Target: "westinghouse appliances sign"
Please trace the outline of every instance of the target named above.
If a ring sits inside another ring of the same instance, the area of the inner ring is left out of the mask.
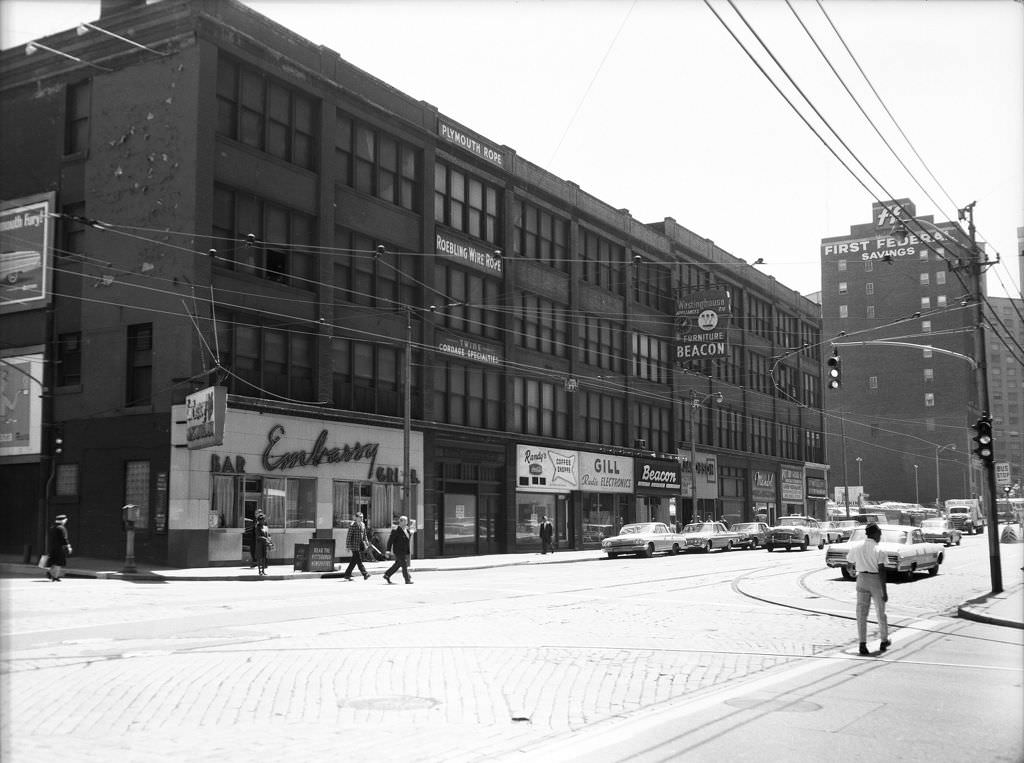
[[[678,299],[675,319],[676,331],[677,361],[683,361],[724,356],[728,351],[727,331],[731,310],[730,293],[724,289],[710,289],[682,296]]]

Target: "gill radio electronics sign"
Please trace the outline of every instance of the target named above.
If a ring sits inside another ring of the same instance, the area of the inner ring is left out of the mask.
[[[731,309],[730,293],[724,289],[709,289],[682,296],[678,299],[675,319],[677,362],[724,356],[728,350],[727,332]]]

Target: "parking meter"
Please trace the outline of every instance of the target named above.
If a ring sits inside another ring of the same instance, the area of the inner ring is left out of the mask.
[[[134,530],[136,520],[138,520],[139,510],[137,506],[133,504],[128,504],[122,507],[122,529],[126,532],[130,530]]]
[[[137,505],[131,504],[127,504],[122,507],[122,528],[126,535],[126,545],[125,560],[123,568],[123,572],[136,572],[136,568],[134,554],[134,544],[135,524],[138,520],[139,516],[139,509]]]

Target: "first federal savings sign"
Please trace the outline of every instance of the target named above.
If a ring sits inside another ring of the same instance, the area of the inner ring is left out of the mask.
[[[731,310],[730,293],[724,289],[710,289],[682,296],[678,300],[675,320],[676,326],[676,360],[681,361],[724,356],[728,352],[727,331]]]

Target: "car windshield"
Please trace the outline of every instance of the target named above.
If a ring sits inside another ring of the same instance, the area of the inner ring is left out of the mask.
[[[929,519],[922,522],[922,529],[944,529],[945,525],[945,520]]]
[[[857,524],[856,520],[842,520],[834,523],[836,527],[845,528],[856,528]]]
[[[757,523],[741,523],[733,525],[733,530],[740,531],[757,530]]]
[[[807,526],[808,523],[806,518],[800,517],[784,517],[779,520],[779,526]]]
[[[690,533],[709,532],[714,529],[714,525],[711,523],[692,523],[685,526],[683,530],[684,533]]]
[[[655,532],[656,523],[642,523],[640,524],[633,524],[624,526],[619,533],[622,535],[644,533],[651,533]]]

